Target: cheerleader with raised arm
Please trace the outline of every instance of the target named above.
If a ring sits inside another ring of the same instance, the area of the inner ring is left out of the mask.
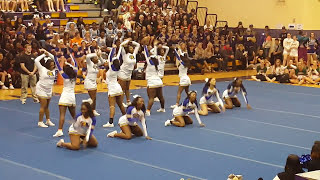
[[[62,61],[61,66],[60,65],[57,58],[55,56],[54,60],[60,73],[63,78],[63,89],[59,102],[59,113],[60,111],[59,124],[58,131],[52,136],[54,137],[58,137],[63,136],[63,126],[65,121],[65,117],[67,109],[68,109],[73,119],[75,119],[76,113],[76,106],[75,91],[75,87],[77,75],[78,67],[76,60],[74,59],[72,55],[70,55],[71,58],[74,65],[71,64],[67,62]]]
[[[223,113],[225,110],[224,104],[220,97],[218,89],[216,89],[216,79],[214,78],[207,78],[204,87],[203,86],[202,96],[200,100],[200,105],[201,109],[198,113],[205,116],[208,115],[208,111],[210,111],[214,113],[220,113],[222,109]],[[218,101],[216,102],[212,100],[214,97],[215,96]],[[221,109],[219,107],[220,105]]]
[[[159,97],[161,108],[158,110],[156,111],[161,112],[165,112],[164,105],[165,101],[163,95],[162,89],[163,83],[160,77],[158,68],[159,64],[158,58],[155,57],[157,56],[152,56],[150,57],[147,46],[144,46],[144,54],[146,59],[147,65],[146,70],[147,90],[148,97],[149,99],[147,109],[145,114],[146,116],[150,116],[150,111],[154,102],[154,98],[157,97]]]
[[[171,106],[173,109],[178,106],[179,106],[181,95],[181,94],[184,89],[187,95],[189,91],[189,86],[191,85],[191,81],[188,75],[187,76],[188,70],[188,69],[190,66],[190,61],[186,53],[182,53],[180,52],[181,50],[178,51],[181,53],[178,53],[175,49],[175,55],[176,55],[179,72],[179,77],[180,79],[178,91],[177,93],[176,104]],[[178,54],[180,54],[185,54],[182,56]]]
[[[109,61],[108,63],[109,69],[106,74],[106,82],[108,87],[108,91],[109,109],[110,107],[109,113],[110,113],[109,117],[109,121],[108,123],[103,125],[104,128],[110,127],[114,127],[113,120],[114,120],[115,110],[115,106],[116,102],[121,111],[123,115],[126,113],[125,109],[122,102],[123,102],[123,92],[121,87],[117,80],[118,75],[120,68],[120,63],[119,56],[120,58],[121,48],[118,52],[118,54],[115,58],[114,56],[116,53],[116,48],[112,48],[111,52],[109,54],[109,58],[108,56]]]
[[[151,53],[151,54],[155,55],[159,62],[158,68],[159,76],[162,80],[164,76],[165,67],[165,64],[167,60],[167,56],[169,51],[169,47],[164,45],[159,45],[155,44],[154,48],[150,51]],[[160,101],[158,96],[153,100],[156,101]]]
[[[115,137],[128,140],[132,138],[132,134],[133,134],[138,137],[140,137],[144,135],[147,140],[151,140],[152,138],[148,136],[146,123],[145,114],[145,108],[144,99],[140,96],[136,95],[138,96],[135,96],[133,101],[129,107],[127,108],[126,115],[124,115],[120,118],[118,123],[121,129],[121,132],[117,133],[117,131],[110,132],[107,136],[108,137]],[[141,121],[142,129],[138,126],[138,121]]]
[[[164,76],[165,63],[166,63],[167,56],[169,51],[169,47],[164,45],[159,45],[155,44],[154,48],[150,51],[151,53],[151,54],[155,55],[159,62],[158,68],[159,76],[162,80]]]
[[[120,68],[119,74],[118,75],[118,79],[124,93],[126,97],[127,101],[126,105],[129,105],[130,103],[130,94],[129,89],[131,80],[132,72],[133,71],[136,64],[136,56],[140,48],[140,44],[134,41],[125,40],[121,45],[120,45],[123,62]],[[127,48],[124,48],[125,45],[127,45]]]
[[[92,106],[87,102],[83,102],[81,106],[81,113],[80,113],[76,116],[75,121],[69,128],[70,143],[66,143],[65,144],[64,139],[60,139],[56,145],[58,146],[56,147],[64,147],[71,150],[79,150],[82,143],[83,147],[97,147],[98,143],[98,142],[96,138],[93,134],[94,129],[96,124],[96,119],[93,113]]]
[[[189,92],[187,97],[182,104],[183,105],[176,106],[173,110],[173,114],[174,118],[165,122],[165,126],[168,126],[173,125],[179,127],[183,127],[186,125],[193,124],[193,121],[188,114],[192,111],[194,111],[195,116],[200,126],[203,127],[205,126],[202,122],[199,116],[198,111],[197,93],[196,91],[193,91]]]
[[[237,94],[241,91],[245,101],[247,105],[247,109],[251,109],[251,107],[248,102],[247,97],[247,92],[244,86],[243,85],[242,80],[238,78],[234,78],[236,79],[230,83],[227,88],[223,93],[223,98],[225,102],[225,108],[228,109],[233,109],[234,105],[236,107],[240,107],[241,105],[241,104],[237,96]]]
[[[87,90],[90,97],[90,99],[82,101],[85,102],[89,102],[92,106],[93,111],[95,116],[99,116],[100,115],[96,110],[96,104],[97,84],[97,76],[99,72],[99,66],[103,65],[104,63],[103,58],[102,60],[100,51],[97,53],[93,53],[86,55],[87,73],[87,75],[84,81],[84,88]]]
[[[38,70],[39,74],[39,80],[36,85],[36,89],[35,94],[37,95],[40,102],[40,106],[39,117],[38,126],[41,127],[46,128],[49,126],[56,126],[50,121],[50,117],[49,106],[52,95],[52,89],[56,75],[56,67],[54,61],[54,56],[42,48],[40,51],[44,53],[36,58],[35,60],[35,64]],[[45,113],[46,117],[46,123],[43,123],[43,119]]]

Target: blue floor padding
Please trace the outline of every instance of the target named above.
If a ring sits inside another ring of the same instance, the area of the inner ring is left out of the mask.
[[[0,101],[0,114],[1,118],[0,135],[0,179],[31,179],[35,180],[50,179],[107,179],[172,180],[183,178],[216,180],[225,179],[231,173],[244,175],[244,179],[253,180],[262,177],[266,180],[271,179],[282,170],[287,156],[291,154],[301,155],[309,153],[314,141],[319,139],[319,132],[320,116],[318,117],[320,93],[319,89],[314,88],[244,81],[245,86],[248,92],[248,100],[254,110],[247,110],[241,95],[238,96],[242,103],[242,107],[219,114],[209,113],[208,117],[201,116],[202,121],[206,124],[206,128],[200,128],[193,115],[194,124],[183,128],[171,127],[164,127],[165,120],[172,118],[172,111],[169,107],[174,104],[177,90],[176,86],[164,87],[164,91],[166,103],[166,113],[157,113],[156,110],[161,106],[156,101],[151,112],[151,117],[147,117],[148,131],[153,140],[149,142],[143,138],[134,138],[130,141],[106,138],[106,134],[114,129],[102,129],[102,125],[107,122],[109,115],[108,108],[107,93],[99,93],[97,100],[97,109],[101,116],[97,117],[97,125],[94,133],[99,142],[98,148],[81,150],[77,152],[64,149],[56,148],[55,144],[59,138],[52,138],[58,127],[44,129],[36,127],[38,116],[39,104],[34,104],[29,98],[26,105],[21,105],[19,100],[5,101]],[[58,107],[59,96],[54,96],[50,105],[51,120],[58,125],[59,112]],[[146,89],[131,90],[131,93],[143,96],[147,104]],[[88,98],[88,94],[77,94],[77,112],[82,100]],[[198,100],[202,90],[203,84],[193,84],[190,89],[198,91]],[[218,82],[217,87],[221,94],[229,82]],[[67,131],[69,124],[65,122],[64,133],[65,142],[70,140]],[[117,108],[115,122],[117,122],[121,112]],[[71,115],[67,114],[66,120],[71,120]],[[181,102],[185,96],[183,92]],[[113,128],[119,130],[119,127]]]

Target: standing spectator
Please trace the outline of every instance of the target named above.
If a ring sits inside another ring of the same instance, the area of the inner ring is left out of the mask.
[[[299,59],[303,58],[306,62],[307,58],[307,51],[306,44],[308,40],[308,37],[306,37],[306,33],[303,33],[303,31],[299,31],[299,33],[297,37],[297,38],[299,42],[298,55],[298,59]]]
[[[262,45],[263,50],[264,54],[264,57],[269,57],[269,54],[272,42],[272,38],[269,34],[269,32],[266,32],[265,36],[266,36]]]
[[[244,35],[242,39],[243,39],[243,43],[245,47],[245,50],[248,51],[248,54],[253,54],[251,53],[256,51],[255,50],[256,39],[249,28],[248,30],[247,28],[246,35]]]
[[[21,78],[22,82],[21,87],[21,95],[20,99],[23,105],[24,104],[26,103],[27,93],[28,84],[31,83],[30,84],[32,95],[33,98],[35,103],[38,103],[39,101],[35,94],[35,90],[36,84],[37,79],[35,74],[37,70],[34,60],[35,60],[35,56],[30,52],[32,52],[32,48],[30,44],[26,44],[25,46],[25,50],[24,54],[22,54],[20,58],[21,74]]]
[[[224,46],[222,50],[223,62],[223,70],[225,70],[226,71],[228,66],[228,62],[232,61],[232,70],[235,71],[236,71],[236,65],[234,55],[234,53],[231,47],[230,48],[230,44],[227,42],[225,46]]]
[[[287,61],[288,56],[290,55],[291,48],[292,42],[293,44],[293,39],[291,38],[291,34],[289,33],[287,33],[287,39],[286,37],[283,41],[283,49],[284,47],[283,54],[283,66],[286,66],[288,62]]]
[[[287,37],[287,33],[288,35],[286,28],[283,26],[280,34],[279,37],[281,40],[280,41],[280,45],[283,46],[283,43],[284,39],[288,38]]]
[[[283,55],[282,57],[283,52],[283,48],[280,44],[280,40],[279,39],[275,39],[275,43],[272,49],[270,61],[271,65],[274,65],[276,59],[282,59]]]

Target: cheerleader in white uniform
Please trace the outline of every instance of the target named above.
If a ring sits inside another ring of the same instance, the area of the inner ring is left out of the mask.
[[[40,102],[40,106],[39,117],[38,126],[41,127],[46,128],[49,126],[56,126],[50,121],[50,117],[49,106],[52,95],[52,89],[56,75],[56,69],[55,64],[53,60],[54,56],[43,49],[39,50],[44,53],[36,58],[35,60],[35,64],[38,70],[39,74],[39,80],[36,85],[36,89],[35,94],[37,95]],[[46,115],[46,120],[47,118],[46,125],[43,121],[44,114]]]
[[[251,109],[251,107],[248,103],[247,96],[247,92],[242,83],[242,80],[238,78],[234,78],[236,79],[228,85],[227,90],[226,89],[223,93],[223,98],[225,102],[225,108],[228,109],[233,109],[233,106],[238,107],[242,106],[241,105],[241,104],[238,98],[237,99],[237,95],[241,89],[242,93],[242,94],[247,105],[247,109]]]
[[[117,80],[119,69],[120,71],[120,59],[119,61],[120,53],[122,51],[119,51],[117,56],[114,59],[114,54],[116,54],[116,48],[112,48],[108,58],[109,59],[108,66],[109,64],[109,69],[106,74],[106,81],[108,88],[108,96],[110,112],[109,121],[108,123],[103,125],[104,128],[110,127],[114,127],[113,121],[115,113],[115,104],[117,103],[123,115],[126,113],[122,101],[123,103],[123,92],[121,87]]]
[[[97,147],[98,143],[97,139],[96,138],[93,134],[94,129],[96,124],[96,119],[93,113],[92,107],[91,107],[90,103],[86,102],[83,102],[81,106],[81,113],[76,116],[75,121],[69,128],[70,143],[66,143],[65,144],[64,139],[60,139],[56,145],[58,146],[56,147],[64,147],[71,150],[79,150],[82,142],[83,147]]]
[[[84,88],[87,90],[90,97],[90,99],[82,101],[85,102],[89,102],[92,106],[95,117],[101,115],[95,110],[96,108],[96,103],[97,83],[97,76],[99,72],[99,66],[103,65],[104,63],[102,58],[101,57],[100,53],[93,53],[86,55],[87,73],[87,75],[84,81]]]
[[[172,120],[168,120],[165,122],[165,126],[173,125],[179,127],[183,127],[186,125],[193,124],[193,122],[191,118],[190,118],[188,114],[193,111],[194,111],[195,116],[200,126],[204,128],[205,124],[203,124],[199,116],[198,111],[197,93],[196,91],[192,91],[190,92],[189,92],[187,97],[182,104],[183,105],[176,106],[173,110],[173,114],[174,118]]]
[[[68,63],[63,61],[61,65],[61,67],[60,65],[57,58],[55,57],[54,59],[60,74],[63,78],[63,85],[64,85],[62,93],[60,97],[59,104],[59,113],[60,111],[59,126],[58,131],[52,136],[54,137],[58,137],[63,136],[63,127],[65,119],[65,115],[68,108],[73,119],[75,119],[76,114],[76,110],[75,87],[77,75],[78,66],[72,55],[70,55],[74,65]],[[62,65],[63,68],[61,68]]]
[[[291,45],[290,56],[293,60],[294,59],[295,64],[297,65],[298,63],[298,55],[299,41],[297,41],[297,37],[294,35],[293,37],[293,41]]]
[[[155,46],[151,51],[150,50],[151,54],[155,55],[158,60],[159,63],[158,68],[159,72],[159,76],[162,80],[164,76],[165,67],[165,64],[167,59],[168,51],[169,53],[169,48],[168,46],[160,45],[155,44]],[[153,100],[156,101],[160,101],[158,96]],[[159,55],[158,53],[159,51]]]
[[[157,97],[159,97],[161,108],[157,111],[160,112],[165,112],[164,105],[165,101],[163,95],[162,89],[163,83],[159,75],[159,68],[158,70],[159,63],[158,59],[154,56],[149,57],[149,53],[147,47],[148,46],[144,46],[144,53],[147,63],[146,73],[147,87],[147,92],[149,100],[145,116],[150,116],[150,111],[154,102],[154,98]]]
[[[191,86],[191,81],[188,75],[187,76],[188,69],[190,65],[190,61],[186,53],[181,53],[181,50],[179,50],[180,54],[175,50],[175,53],[177,60],[178,65],[180,82],[179,81],[179,86],[177,94],[176,104],[170,107],[173,108],[174,108],[178,106],[179,105],[182,91],[185,90],[186,94],[188,94],[189,88],[190,84]],[[183,54],[182,56],[180,55]]]
[[[155,55],[159,62],[158,68],[159,70],[159,76],[162,80],[163,79],[164,75],[164,73],[165,65],[167,57],[169,51],[169,47],[164,45],[155,45],[153,49],[151,51],[150,50],[151,54]],[[159,55],[158,53],[159,51]]]
[[[119,120],[118,124],[121,128],[121,132],[117,134],[117,131],[110,132],[107,136],[108,137],[115,137],[128,140],[132,138],[132,134],[133,134],[138,137],[140,137],[144,135],[147,140],[151,140],[152,138],[148,136],[146,122],[145,115],[144,117],[145,111],[145,107],[143,98],[140,96],[135,96],[133,101],[129,107],[127,109],[126,115],[123,115]],[[140,120],[141,122],[142,128],[143,130],[137,125]]]
[[[131,104],[130,103],[130,94],[129,89],[131,80],[132,72],[133,71],[136,64],[136,56],[139,50],[140,46],[140,44],[134,41],[131,41],[131,44],[133,45],[128,45],[128,47],[127,52],[124,48],[124,45],[127,45],[130,41],[128,40],[127,40],[120,44],[120,49],[123,61],[123,65],[122,63],[118,76],[118,79],[123,91],[124,91],[127,101],[127,105]]]
[[[222,108],[223,113],[225,110],[225,108],[223,102],[220,97],[218,89],[216,89],[216,79],[214,78],[205,79],[206,83],[203,89],[202,94],[203,95],[200,100],[200,105],[201,109],[199,112],[200,115],[208,115],[208,111],[210,108],[210,111],[216,113],[220,113]],[[214,96],[215,96],[218,101],[219,102],[215,102],[212,100]],[[220,105],[221,109],[219,107]]]

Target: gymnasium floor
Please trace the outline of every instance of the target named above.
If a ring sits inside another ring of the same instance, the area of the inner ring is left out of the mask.
[[[262,177],[266,180],[272,179],[278,172],[282,171],[287,156],[292,153],[299,155],[309,153],[314,140],[319,140],[319,125],[320,118],[318,114],[320,106],[319,102],[320,92],[317,88],[243,81],[248,93],[248,100],[254,110],[247,110],[245,106],[219,114],[210,114],[200,119],[206,124],[206,128],[200,128],[196,121],[193,125],[183,128],[171,127],[164,127],[164,122],[171,117],[172,110],[168,107],[174,103],[177,90],[177,86],[167,86],[163,88],[166,99],[166,113],[156,113],[159,106],[158,101],[154,104],[151,117],[147,117],[148,131],[153,140],[149,142],[143,138],[135,138],[129,141],[109,138],[105,135],[113,129],[103,129],[101,125],[107,122],[108,114],[106,110],[108,106],[106,93],[98,93],[97,108],[101,115],[97,119],[97,125],[94,133],[99,142],[98,148],[81,150],[76,152],[65,149],[56,148],[55,145],[59,138],[51,138],[58,128],[37,128],[36,124],[38,116],[39,104],[35,104],[29,98],[26,105],[21,105],[19,99],[4,101],[0,101],[1,124],[0,129],[0,179],[31,179],[35,180],[66,179],[113,179],[124,180],[128,179],[153,180],[177,180],[181,178],[217,180],[224,180],[231,173],[244,175],[244,180],[254,180]],[[50,107],[52,120],[57,125],[59,115],[57,103],[60,96],[54,96]],[[132,94],[140,94],[147,100],[146,90],[142,88],[133,90]],[[77,94],[78,111],[82,100],[88,98],[88,94]],[[195,83],[190,87],[200,93],[204,83]],[[223,81],[216,84],[221,93],[226,87],[228,83]],[[121,114],[117,108],[116,123]],[[69,126],[66,122],[64,130],[66,135]],[[65,140],[69,141],[69,136],[64,136]],[[243,104],[243,99],[240,95],[240,99]],[[67,120],[71,119],[68,114]]]

